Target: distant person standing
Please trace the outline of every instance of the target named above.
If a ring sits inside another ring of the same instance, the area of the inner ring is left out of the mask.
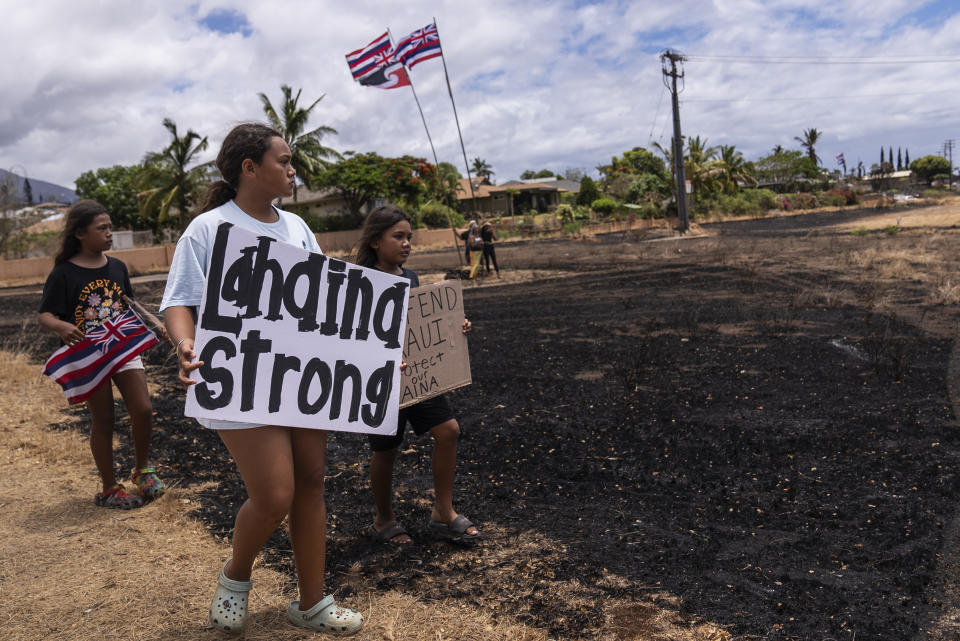
[[[479,249],[480,245],[475,241],[479,236],[479,229],[477,221],[471,220],[468,225],[468,229],[461,233],[460,237],[464,242],[465,250],[464,248],[466,262],[469,268],[471,262],[472,250],[476,249],[474,248],[475,243]]]
[[[498,237],[495,228],[491,222],[487,221],[482,226],[480,232],[482,243],[482,254],[487,275],[490,273],[490,263],[492,262],[498,278],[500,277],[499,269],[496,258],[494,242]]]

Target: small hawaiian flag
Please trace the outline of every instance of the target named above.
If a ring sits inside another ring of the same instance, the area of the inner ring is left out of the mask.
[[[393,62],[389,58],[393,50],[388,31],[383,34],[364,47],[346,55],[347,62],[353,77],[357,81],[374,72],[387,61]]]
[[[837,154],[836,159],[837,163],[845,167],[845,162],[844,155],[841,151],[841,153]]]
[[[442,55],[438,32],[435,24],[431,24],[410,34],[398,42],[393,53],[394,57],[402,62],[407,68],[412,69],[416,64]]]
[[[346,59],[352,75],[356,81],[362,85],[385,89],[389,89],[411,85],[402,62],[394,57],[395,52],[387,31],[381,36],[377,38],[364,47],[346,55]]]
[[[70,404],[75,404],[85,401],[103,382],[107,381],[118,369],[141,353],[159,343],[156,335],[148,329],[133,311],[127,310],[86,333],[85,339],[71,345],[65,345],[55,352],[46,362],[43,373],[61,385]]]

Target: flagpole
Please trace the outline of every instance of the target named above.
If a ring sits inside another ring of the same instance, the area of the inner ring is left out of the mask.
[[[439,163],[435,149],[425,118],[424,114],[413,84],[409,69],[404,65],[409,84],[419,111],[431,149],[435,162],[436,167]],[[391,49],[394,49],[394,43],[392,35],[392,31],[388,28],[388,33],[391,44]]]
[[[476,202],[473,184],[462,135],[449,77],[442,44],[440,48],[446,82],[454,114],[467,174],[471,195],[471,203],[474,215],[476,212]],[[433,24],[437,32],[437,37],[439,42],[439,32],[434,16]]]

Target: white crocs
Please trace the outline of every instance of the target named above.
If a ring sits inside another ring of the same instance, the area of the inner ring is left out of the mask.
[[[287,610],[287,619],[296,626],[309,628],[316,631],[339,636],[347,636],[357,633],[363,625],[363,616],[357,611],[335,605],[333,595],[329,595],[305,612],[299,609],[300,601],[291,602]]]
[[[210,607],[209,618],[212,626],[224,632],[235,634],[240,634],[245,624],[247,613],[248,594],[252,587],[252,580],[242,581],[233,580],[226,577],[222,568],[218,578],[218,586]]]

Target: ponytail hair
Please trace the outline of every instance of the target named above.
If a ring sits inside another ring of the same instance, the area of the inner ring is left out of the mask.
[[[264,124],[252,122],[239,124],[229,132],[223,142],[215,163],[222,176],[220,180],[210,186],[201,204],[200,211],[204,212],[217,208],[235,197],[238,190],[243,161],[249,158],[259,165],[262,161],[264,154],[269,148],[273,138],[277,137],[282,139],[282,135],[275,129]]]
[[[355,258],[355,264],[367,267],[373,267],[377,261],[377,253],[370,245],[379,238],[387,230],[404,219],[409,223],[410,219],[404,211],[395,205],[387,204],[376,208],[367,215],[362,231]]]
[[[200,210],[201,213],[214,209],[233,199],[236,194],[236,189],[224,180],[221,179],[210,185],[201,203]]]
[[[56,265],[66,261],[78,253],[81,248],[81,243],[76,234],[83,232],[93,221],[98,215],[108,213],[104,206],[93,200],[77,200],[69,209],[66,216],[64,231],[61,237],[61,244],[60,249],[54,259]]]

